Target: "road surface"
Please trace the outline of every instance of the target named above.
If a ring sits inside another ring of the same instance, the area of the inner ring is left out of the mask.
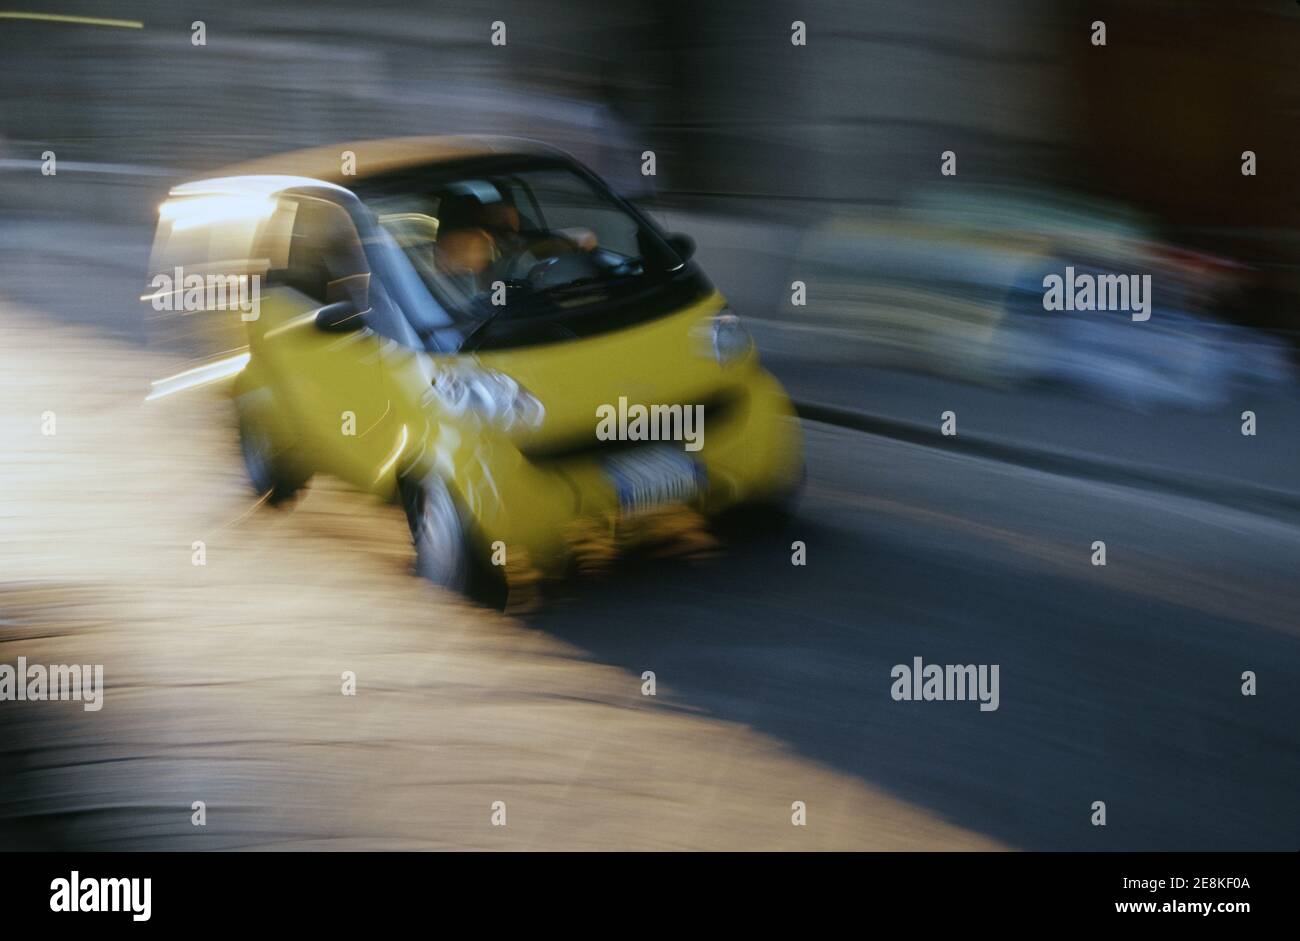
[[[0,306],[0,436],[8,450],[0,472],[0,663],[103,663],[105,708],[92,714],[74,703],[0,703],[0,845],[48,848],[984,849],[1283,849],[1300,846],[1300,725],[1293,692],[1300,687],[1300,527],[1294,518],[1061,476],[822,426],[808,425],[809,492],[790,531],[753,537],[710,559],[629,563],[599,581],[569,584],[527,620],[468,606],[414,579],[399,512],[322,483],[289,512],[254,507],[244,491],[224,402],[199,393],[145,405],[142,393],[170,360],[97,328],[57,323],[40,309]],[[999,665],[999,709],[982,712],[974,702],[895,702],[890,668],[919,656],[927,663]],[[1091,565],[1093,541],[1106,541],[1107,566]],[[1257,674],[1258,695],[1242,696],[1242,672]],[[192,826],[192,802],[206,802],[207,826]],[[343,672],[356,672],[358,695],[341,695]],[[1092,826],[1094,801],[1106,802],[1107,825]],[[792,542],[805,543],[807,565],[792,565]],[[806,806],[807,826],[791,825],[793,802]],[[506,827],[492,825],[493,802],[505,802]],[[55,412],[57,434],[42,435],[43,413]],[[646,670],[656,674],[656,696],[641,694]],[[206,565],[194,566],[194,541],[203,541]]]

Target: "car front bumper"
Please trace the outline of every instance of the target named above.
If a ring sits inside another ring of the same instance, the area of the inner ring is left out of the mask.
[[[790,400],[774,377],[757,367],[751,368],[723,416],[705,424],[700,450],[685,452],[681,442],[621,446],[606,452],[597,446],[571,455],[534,459],[500,443],[457,463],[451,485],[458,491],[477,552],[486,560],[503,557],[525,558],[532,569],[545,575],[559,575],[591,555],[616,551],[630,537],[646,530],[645,517],[662,517],[681,510],[698,518],[712,516],[738,504],[777,499],[798,487],[803,470],[802,432]],[[684,500],[631,512],[623,502],[609,467],[611,453],[627,454],[647,447],[672,448],[689,457],[698,469],[698,487]]]

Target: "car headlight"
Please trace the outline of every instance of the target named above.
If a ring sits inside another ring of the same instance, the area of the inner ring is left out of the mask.
[[[732,365],[746,358],[754,346],[752,337],[736,315],[729,310],[724,308],[712,321],[712,349],[717,362],[724,367]]]
[[[520,427],[535,429],[541,426],[546,412],[542,403],[515,380],[501,372],[477,365],[457,364],[438,368],[433,376],[430,392],[439,405],[454,416],[461,416],[472,413],[504,430]]]

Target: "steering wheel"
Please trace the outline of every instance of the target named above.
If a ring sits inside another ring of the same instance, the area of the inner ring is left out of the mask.
[[[599,276],[602,270],[600,266],[590,254],[585,252],[570,252],[552,256],[532,265],[527,274],[527,281],[536,290],[543,290],[576,281]]]
[[[527,241],[522,247],[498,260],[495,267],[497,273],[507,280],[521,280],[529,276],[538,266],[554,258],[576,252],[580,249],[577,243],[563,234],[548,233],[535,239]]]

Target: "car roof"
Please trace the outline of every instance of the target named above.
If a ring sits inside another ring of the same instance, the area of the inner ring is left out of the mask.
[[[485,156],[517,154],[524,155],[567,156],[563,151],[541,142],[522,138],[483,135],[479,136],[439,136],[403,137],[335,144],[271,155],[225,167],[211,173],[207,177],[276,176],[305,178],[347,187],[358,179],[427,164]],[[343,174],[343,153],[350,151],[355,155],[355,174]]]

